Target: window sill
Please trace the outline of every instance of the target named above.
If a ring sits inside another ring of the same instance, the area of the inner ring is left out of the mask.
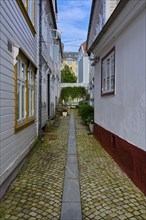
[[[36,33],[36,31],[33,24],[32,23],[31,19],[30,19],[25,7],[22,1],[20,0],[16,0],[19,7],[28,25],[34,37]]]
[[[26,122],[20,124],[15,126],[15,133],[16,133],[26,128],[35,122],[35,118],[34,117],[32,118]]]
[[[104,96],[115,95],[115,92],[113,91],[111,92],[107,92],[101,93],[101,96]]]

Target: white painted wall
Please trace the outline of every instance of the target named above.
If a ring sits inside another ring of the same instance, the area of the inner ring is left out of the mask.
[[[60,92],[60,88],[61,70],[61,57],[54,56],[58,53],[53,53],[53,46],[55,43],[57,48],[58,43],[58,41],[56,45],[56,41],[50,38],[50,33],[51,29],[55,29],[53,22],[52,14],[47,12],[51,10],[49,2],[47,0],[43,0],[45,1],[42,1],[42,9],[43,13],[42,20],[42,36],[43,40],[42,45],[42,56],[44,69],[43,67],[42,72],[42,88],[43,86],[42,93],[42,127],[44,127],[48,120],[48,108],[50,108],[50,114],[49,116],[53,117],[55,113],[56,101],[56,96],[58,101]],[[47,81],[47,74],[50,74],[50,97],[48,97],[48,85],[47,87],[45,81]],[[48,106],[48,99],[50,99],[50,106]]]
[[[42,112],[41,110],[42,116],[41,114],[42,118],[41,116],[42,122],[42,126],[43,128],[46,124],[48,120],[48,84],[47,86],[48,80],[47,76],[48,72],[48,67],[45,61],[45,59],[42,66],[42,96],[41,100],[42,102],[41,106],[42,110],[41,108]]]
[[[105,35],[98,46],[95,48],[95,52],[101,58],[99,63],[95,67],[95,79],[94,83],[95,87],[95,123],[98,124],[129,142],[146,151],[146,79],[145,81],[146,73],[146,19],[146,8],[142,2],[135,1],[130,1],[126,8],[122,13],[116,20],[109,30]],[[101,60],[113,46],[115,46],[116,78],[116,94],[109,96],[101,97],[100,93],[101,89]],[[118,26],[119,19],[122,19],[121,30],[120,29],[120,25]],[[108,35],[112,38],[106,41]],[[112,32],[112,37],[110,34],[111,30]]]
[[[0,31],[0,166],[0,177],[1,181],[0,184],[5,180],[14,169],[20,162],[28,152],[31,145],[36,139],[37,137],[36,122],[31,125],[25,129],[15,134],[14,131],[14,113],[15,115],[14,106],[14,75],[13,54],[8,51],[7,43],[8,45],[8,39],[13,43],[19,45],[24,52],[31,61],[35,64],[37,63],[37,45],[36,38],[32,34],[18,6],[16,1],[1,1],[0,20],[1,24]],[[36,85],[37,83],[37,77],[36,79]]]
[[[83,55],[83,82],[84,84],[88,84],[89,82],[89,57],[85,55],[84,57]]]

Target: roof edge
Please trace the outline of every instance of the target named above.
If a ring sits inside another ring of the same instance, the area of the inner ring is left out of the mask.
[[[57,29],[57,25],[56,20],[54,9],[52,0],[50,1],[49,1],[51,9],[52,16],[54,24],[55,29]],[[56,2],[56,4],[57,4],[57,3]]]
[[[95,4],[95,0],[92,0],[91,10],[90,15],[89,25],[88,28],[87,40],[86,49],[87,51],[88,42],[89,38],[89,34],[91,27],[92,20],[91,20],[93,12],[95,7],[94,8]]]
[[[118,17],[120,13],[129,1],[130,0],[121,0],[110,17],[109,18],[108,20],[103,27],[101,31],[96,38],[92,44],[89,49],[87,47],[87,53],[90,54],[95,46],[97,45],[103,36],[112,24],[115,19],[116,18]],[[88,36],[87,40],[89,40],[88,37],[89,39],[89,34],[88,32]],[[95,0],[94,3],[95,5]]]

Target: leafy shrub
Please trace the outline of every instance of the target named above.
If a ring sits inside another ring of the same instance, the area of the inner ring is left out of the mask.
[[[84,122],[86,123],[90,123],[92,121],[93,123],[94,119],[94,108],[91,106],[87,104],[83,103],[79,105],[79,114]]]

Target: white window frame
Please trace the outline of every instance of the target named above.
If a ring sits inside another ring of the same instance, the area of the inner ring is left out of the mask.
[[[115,48],[112,48],[112,50],[110,50],[106,56],[102,58],[101,65],[101,95],[112,94],[116,93],[115,92]]]
[[[18,95],[18,86],[19,88],[19,103],[17,103],[18,107],[17,105],[17,123],[19,124],[25,121],[26,117],[26,66],[25,62],[24,62],[20,59],[18,59],[17,66],[17,97]],[[24,65],[24,73],[22,70],[22,65]],[[23,95],[23,88],[24,90],[24,98]],[[24,109],[24,114],[23,112]]]
[[[34,80],[35,74],[33,69],[31,68],[30,67],[28,74],[28,116],[29,118],[34,117]]]
[[[57,29],[51,29],[50,32],[50,38],[53,39],[57,39],[58,37]]]
[[[32,123],[34,123],[35,117],[35,75],[36,69],[35,67],[24,54],[20,51],[20,52],[17,58],[17,62],[14,67],[14,71],[15,75],[14,74],[15,80],[15,132],[17,132],[22,129],[27,127],[28,126]]]

